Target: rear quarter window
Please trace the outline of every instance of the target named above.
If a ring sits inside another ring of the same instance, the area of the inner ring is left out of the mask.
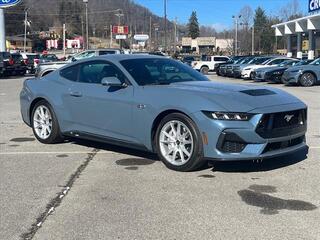
[[[61,70],[60,71],[60,76],[68,80],[73,81],[77,81],[78,79],[78,73],[79,65],[74,65],[69,67],[68,67]]]
[[[228,61],[229,59],[225,57],[214,57],[214,61]]]

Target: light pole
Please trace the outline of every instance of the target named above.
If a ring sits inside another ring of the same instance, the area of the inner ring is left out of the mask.
[[[167,0],[164,0],[164,39],[165,37],[164,42],[164,48],[166,52],[167,49]]]
[[[235,46],[234,55],[237,55],[238,47],[238,23],[241,17],[241,15],[236,15],[238,16],[232,16],[233,19],[235,19]]]
[[[88,0],[83,0],[83,3],[85,3],[86,21],[86,49],[90,48],[89,47],[89,34],[88,19]]]
[[[255,30],[254,25],[253,23],[252,30],[252,57],[255,53]]]
[[[26,42],[27,29],[28,19],[27,21],[28,15],[28,9],[25,9],[25,13],[24,28],[24,52],[26,52],[26,44],[27,40]]]
[[[121,17],[122,17],[125,15],[123,14],[121,9],[118,9],[118,13],[114,14],[118,17],[118,29],[121,24]],[[119,39],[120,50],[121,48],[122,50],[122,39]]]

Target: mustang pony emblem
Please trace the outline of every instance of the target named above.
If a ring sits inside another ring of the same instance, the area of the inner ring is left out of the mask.
[[[295,116],[293,115],[285,115],[284,118],[287,122],[291,122],[289,121]]]

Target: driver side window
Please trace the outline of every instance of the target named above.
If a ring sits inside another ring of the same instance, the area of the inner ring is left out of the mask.
[[[84,63],[80,65],[79,82],[85,83],[100,84],[101,84],[102,79],[108,77],[114,77],[118,78],[123,84],[125,82],[125,78],[122,72],[117,68],[113,65],[107,62],[101,61],[92,61],[90,62]]]

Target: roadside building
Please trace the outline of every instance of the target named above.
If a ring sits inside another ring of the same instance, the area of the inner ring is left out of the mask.
[[[310,59],[313,59],[320,56],[320,13],[316,13],[318,14],[311,15],[285,22],[277,24],[272,26],[275,30],[276,37],[282,36],[286,38],[286,53],[288,57],[296,57],[301,59],[306,56]],[[311,5],[312,0],[310,0]]]
[[[24,49],[24,37],[14,36],[10,36],[6,38],[6,47],[8,51],[12,50],[23,51]],[[32,52],[32,40],[28,38],[26,38],[26,51],[28,52]]]
[[[218,39],[215,37],[199,37],[195,39],[193,39],[190,37],[183,37],[182,40],[181,44],[182,48],[182,52],[187,53],[205,54],[222,53],[229,53],[229,50],[232,49],[233,41],[232,39]]]

